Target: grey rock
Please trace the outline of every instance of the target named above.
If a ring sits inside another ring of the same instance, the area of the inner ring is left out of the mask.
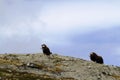
[[[41,53],[37,53],[33,54],[0,54],[0,60],[1,64],[0,65],[0,69],[8,69],[7,71],[10,73],[14,72],[12,70],[20,72],[25,72],[34,74],[39,75],[45,75],[45,77],[52,77],[59,80],[120,80],[120,68],[119,66],[109,65],[102,64],[98,64],[94,62],[85,60],[84,59],[76,58],[68,56],[64,56],[56,54],[53,54],[50,56],[49,57],[44,55]],[[2,62],[3,60],[3,64]],[[1,76],[0,78],[2,78]]]

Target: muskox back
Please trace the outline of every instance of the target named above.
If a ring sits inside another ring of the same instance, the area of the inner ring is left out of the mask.
[[[45,55],[49,55],[53,53],[50,52],[50,49],[44,44],[40,45],[42,46],[42,50]]]
[[[102,57],[97,55],[95,52],[92,52],[90,55],[90,59],[95,62],[98,63],[103,64],[104,62]]]
[[[97,63],[103,64],[104,62],[102,57],[100,56],[98,56],[96,60]]]

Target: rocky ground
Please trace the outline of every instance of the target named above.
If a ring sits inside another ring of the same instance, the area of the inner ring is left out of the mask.
[[[87,61],[82,59],[66,56],[62,56],[57,54],[52,54],[51,56],[47,56],[41,53],[37,53],[33,54],[0,54],[0,80],[120,80],[120,67],[107,65],[99,64],[95,63],[91,61]]]

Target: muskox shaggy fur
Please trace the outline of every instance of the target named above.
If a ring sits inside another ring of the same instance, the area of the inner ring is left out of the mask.
[[[95,62],[98,63],[103,64],[104,62],[102,57],[98,55],[94,52],[93,51],[90,55],[90,59]]]
[[[50,49],[44,44],[40,45],[42,46],[42,50],[45,55],[49,55],[53,53],[50,52]]]

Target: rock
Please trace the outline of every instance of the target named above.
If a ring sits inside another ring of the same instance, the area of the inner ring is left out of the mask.
[[[68,56],[62,56],[57,54],[53,54],[50,56],[49,57],[45,56],[41,53],[38,53],[34,54],[0,54],[0,79],[9,80],[44,80],[120,80],[120,68],[119,66],[100,64],[95,63],[91,61],[83,60],[85,59],[76,58]]]
[[[34,63],[27,63],[26,66],[32,68],[40,69],[40,66]]]

